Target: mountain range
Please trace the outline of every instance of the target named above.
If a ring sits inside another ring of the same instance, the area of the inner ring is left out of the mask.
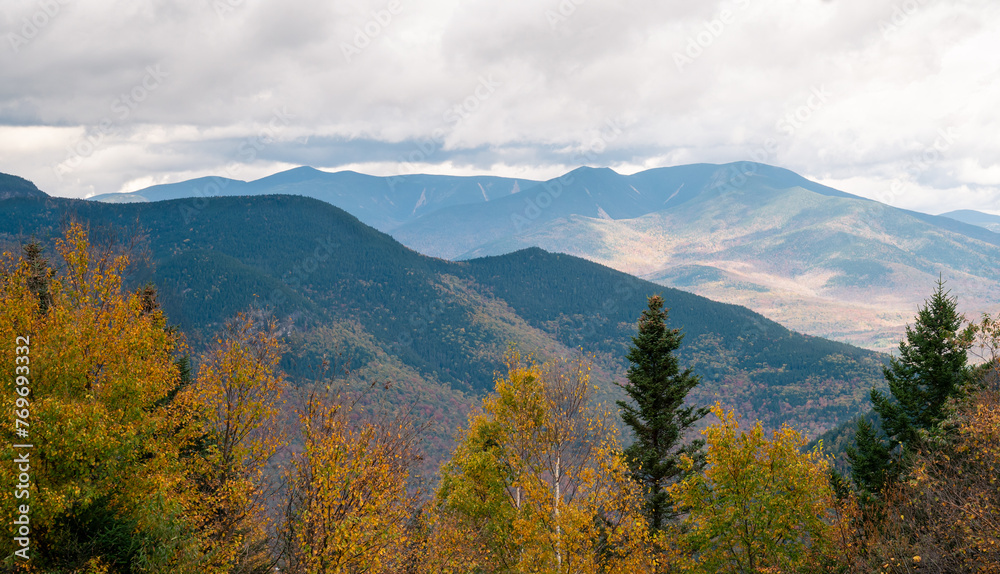
[[[849,345],[796,333],[750,310],[652,283],[578,257],[529,248],[506,254],[454,262],[419,254],[331,204],[306,197],[277,195],[201,198],[125,204],[53,198],[26,193],[0,201],[0,246],[11,251],[32,236],[42,241],[48,254],[67,220],[84,222],[99,245],[127,235],[136,236],[149,255],[129,279],[133,288],[153,281],[169,321],[182,329],[195,350],[232,314],[253,306],[271,309],[279,319],[290,348],[282,365],[297,381],[311,378],[324,358],[339,357],[360,381],[391,381],[385,399],[394,405],[414,405],[417,413],[439,424],[430,436],[431,452],[448,453],[452,436],[479,395],[491,388],[509,343],[542,359],[589,354],[595,361],[594,380],[606,402],[622,396],[613,382],[623,380],[627,347],[649,294],[661,293],[670,311],[670,323],[686,335],[679,357],[705,381],[690,398],[703,405],[717,400],[738,410],[749,421],[760,419],[771,429],[789,421],[813,437],[864,409],[868,389],[880,383],[885,356]]]
[[[982,227],[994,232],[1000,233],[1000,216],[981,212],[973,210],[956,210],[941,214],[942,217],[947,217],[970,224]]]
[[[90,200],[115,203],[147,202],[186,198],[282,194],[312,197],[344,209],[366,224],[382,231],[388,231],[422,216],[444,208],[489,200],[517,193],[523,188],[535,186],[538,181],[487,176],[460,177],[456,176],[414,175],[379,177],[348,171],[329,173],[309,167],[300,167],[249,182],[219,177],[204,177],[177,183],[157,185],[130,193],[112,193],[93,196]]]
[[[290,193],[317,198],[340,207],[420,253],[455,260],[510,253],[530,246],[575,255],[663,285],[681,288],[716,300],[744,305],[792,329],[881,351],[891,351],[902,337],[904,328],[939,276],[960,296],[961,308],[971,317],[1000,307],[1000,291],[995,288],[1000,275],[1000,217],[972,211],[958,211],[936,216],[892,207],[819,184],[785,169],[749,162],[719,165],[699,164],[653,169],[626,176],[605,168],[581,168],[545,182],[502,178],[418,175],[377,177],[348,172],[328,173],[310,168],[298,168],[250,183],[211,178],[153,187],[130,194],[110,194],[91,198],[101,201],[147,201],[204,195]]]

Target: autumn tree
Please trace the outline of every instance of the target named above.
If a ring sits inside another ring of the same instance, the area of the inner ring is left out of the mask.
[[[31,468],[28,498],[15,499],[15,480],[19,476],[10,440],[0,447],[3,485],[0,489],[0,518],[11,525],[16,508],[25,503],[30,507],[32,565],[40,571],[83,571],[89,568],[111,572],[199,572],[200,553],[198,536],[186,519],[187,501],[180,486],[184,476],[164,399],[178,386],[180,375],[175,359],[183,343],[166,325],[159,309],[144,312],[139,294],[125,289],[122,282],[130,256],[113,245],[92,246],[85,228],[73,223],[55,246],[63,269],[54,273],[37,245],[28,245],[22,258],[5,255],[0,282],[0,371],[6,373],[1,399],[5,428],[13,430],[15,413],[26,415],[18,443],[34,445],[27,451]],[[0,538],[0,550],[10,568],[15,567],[11,536]],[[23,386],[15,383],[15,372],[25,377]],[[27,395],[18,394],[17,387],[31,390]]]
[[[733,411],[726,412],[717,404],[711,411],[720,421],[703,431],[707,444],[706,465],[702,473],[693,474],[667,489],[673,503],[688,510],[681,523],[672,529],[678,543],[672,554],[673,564],[683,571],[706,572],[729,572],[796,571],[812,568],[817,570],[834,537],[834,500],[828,477],[828,464],[818,448],[806,454],[800,451],[807,441],[796,431],[785,425],[766,438],[760,422],[747,432],[740,432]],[[682,465],[690,470],[696,461],[682,454]]]
[[[997,484],[1000,467],[1000,394],[995,389],[976,392],[946,423],[955,427],[954,432],[942,440],[933,440],[915,455],[911,501],[917,502],[914,517],[918,526],[915,530],[919,552],[927,565],[939,564],[943,572],[985,572],[1000,566],[1000,489]]]
[[[282,349],[275,320],[258,313],[239,313],[229,322],[200,358],[195,382],[185,390],[178,411],[181,417],[187,417],[186,447],[197,451],[197,456],[187,458],[189,477],[200,493],[197,519],[206,541],[206,551],[214,564],[223,565],[231,572],[270,572],[274,564],[270,543],[272,524],[267,513],[267,500],[275,491],[265,473],[266,466],[284,440],[278,425],[278,415],[285,383],[279,364]]]
[[[269,571],[274,561],[267,544],[262,468],[279,441],[271,426],[283,380],[277,365],[279,356],[274,324],[238,317],[201,357],[195,375],[182,336],[168,325],[151,284],[131,292],[123,283],[130,264],[128,244],[92,245],[86,228],[72,223],[56,245],[59,272],[53,271],[38,245],[28,244],[22,257],[4,256],[0,278],[0,369],[23,376],[5,378],[5,391],[0,399],[9,428],[15,428],[14,415],[26,422],[17,443],[30,444],[30,487],[16,490],[12,481],[19,475],[10,441],[4,449],[0,518],[11,523],[23,503],[30,506],[31,565],[39,571],[128,573],[141,572],[195,572],[202,574]],[[10,537],[0,539],[0,548],[10,569],[17,568]],[[16,498],[17,490],[27,490],[28,498]]]
[[[589,362],[538,364],[512,351],[507,357],[507,373],[497,379],[494,393],[483,400],[482,411],[473,414],[453,457],[442,470],[442,480],[432,508],[429,570],[445,572],[642,572],[651,569],[648,528],[641,511],[641,492],[630,478],[606,411],[591,403],[592,387],[589,382]]]
[[[294,456],[288,477],[291,493],[284,532],[287,556],[284,571],[297,573],[322,574],[401,571],[410,553],[409,527],[417,507],[418,493],[407,486],[411,470],[419,458],[416,448],[419,428],[414,426],[406,409],[391,415],[384,411],[368,414],[358,412],[358,401],[327,387],[327,391],[313,389],[308,392],[299,411],[304,449]]]
[[[971,337],[970,353],[980,362],[973,370],[971,379],[981,387],[1000,390],[1000,316],[994,317],[989,314],[984,313],[981,320],[970,325],[969,333]]]
[[[942,428],[920,444],[911,455],[911,467],[906,480],[893,483],[883,491],[879,506],[880,512],[857,513],[854,522],[858,535],[843,557],[842,564],[853,572],[882,572],[905,573],[925,571],[940,572],[997,572],[1000,559],[1000,492],[997,488],[997,470],[1000,466],[1000,393],[991,388],[974,392],[940,423]]]
[[[690,368],[681,371],[675,353],[680,346],[683,337],[679,330],[667,328],[668,313],[661,296],[655,295],[648,298],[648,309],[643,312],[638,324],[638,334],[634,337],[627,358],[630,364],[627,374],[628,384],[621,385],[632,401],[618,401],[622,418],[635,434],[635,442],[624,451],[634,476],[643,486],[646,492],[646,509],[652,529],[657,530],[664,526],[664,521],[675,516],[665,489],[684,475],[685,471],[680,462],[685,456],[693,462],[691,470],[700,470],[704,455],[700,450],[705,442],[697,440],[684,443],[685,433],[710,410],[684,404],[687,395],[700,381]]]

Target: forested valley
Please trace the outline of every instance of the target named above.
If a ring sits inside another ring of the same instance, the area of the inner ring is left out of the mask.
[[[763,421],[697,392],[706,382],[689,368],[681,329],[669,327],[670,308],[654,294],[621,345],[627,369],[615,400],[593,383],[595,357],[582,354],[535,356],[512,339],[491,384],[455,435],[455,445],[432,478],[423,470],[426,421],[404,402],[388,400],[394,381],[355,378],[349,366],[326,354],[291,375],[283,359],[291,335],[266,306],[248,306],[198,334],[197,345],[166,318],[157,285],[129,286],[130,249],[93,242],[86,227],[72,222],[50,250],[35,242],[3,256],[0,284],[0,368],[5,374],[2,405],[8,429],[25,431],[3,445],[0,513],[16,534],[0,540],[5,569],[30,572],[845,572],[996,572],[1000,563],[1000,492],[996,481],[1000,452],[1000,322],[988,316],[966,322],[943,281],[933,290],[900,344],[900,353],[882,367],[885,382],[870,389],[874,415],[857,419],[843,449],[847,472],[838,472],[833,455],[789,421]],[[17,559],[27,547],[31,562]]]

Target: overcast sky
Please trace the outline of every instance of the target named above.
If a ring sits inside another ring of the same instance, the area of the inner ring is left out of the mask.
[[[355,0],[282,2],[269,0],[2,0],[0,14],[0,171],[24,176],[52,195],[83,197],[213,174],[249,180],[301,165],[387,175],[416,172],[552,178],[580,165],[609,166],[624,174],[659,166],[754,159],[789,169],[842,190],[933,214],[962,207],[1000,213],[1000,5],[992,0],[741,0],[718,2],[647,0]]]

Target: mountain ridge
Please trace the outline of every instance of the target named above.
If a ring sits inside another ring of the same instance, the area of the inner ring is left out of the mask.
[[[44,199],[50,196],[37,188],[33,182],[15,175],[0,173],[0,200],[17,198]]]
[[[312,197],[347,210],[367,224],[382,231],[387,231],[414,217],[440,207],[467,202],[489,201],[534,185],[539,182],[522,178],[506,178],[495,176],[445,176],[418,174],[387,176],[373,176],[350,170],[327,172],[308,166],[301,166],[250,181],[246,181],[210,176],[174,183],[157,185],[130,193],[111,193],[92,196],[87,200],[105,202],[140,202],[223,196],[283,194]]]
[[[294,376],[301,376],[323,356],[344,352],[366,377],[399,380],[399,400],[419,401],[453,428],[462,422],[463,412],[444,412],[420,397],[438,397],[442,402],[469,405],[471,398],[490,388],[508,342],[517,341],[543,359],[592,352],[596,360],[595,379],[607,401],[617,397],[612,381],[622,377],[627,344],[649,294],[661,293],[671,308],[671,324],[688,334],[681,358],[704,377],[705,385],[696,400],[711,402],[717,392],[770,427],[794,421],[811,437],[863,409],[867,389],[878,382],[883,356],[843,344],[809,337],[788,330],[750,310],[648,282],[579,258],[535,249],[477,260],[454,262],[422,255],[334,206],[307,197],[278,195],[207,198],[187,223],[182,209],[190,200],[121,204],[55,199],[49,207],[21,199],[6,200],[0,213],[0,233],[13,246],[22,227],[50,244],[67,216],[87,223],[98,240],[134,222],[150,247],[152,263],[134,282],[151,281],[160,286],[161,302],[172,323],[179,324],[195,346],[230,316],[252,304],[272,308],[296,343],[288,364]],[[447,431],[436,439],[446,442]]]
[[[973,210],[956,210],[940,214],[940,217],[950,218],[965,223],[982,227],[994,233],[1000,233],[1000,215],[996,215]]]

